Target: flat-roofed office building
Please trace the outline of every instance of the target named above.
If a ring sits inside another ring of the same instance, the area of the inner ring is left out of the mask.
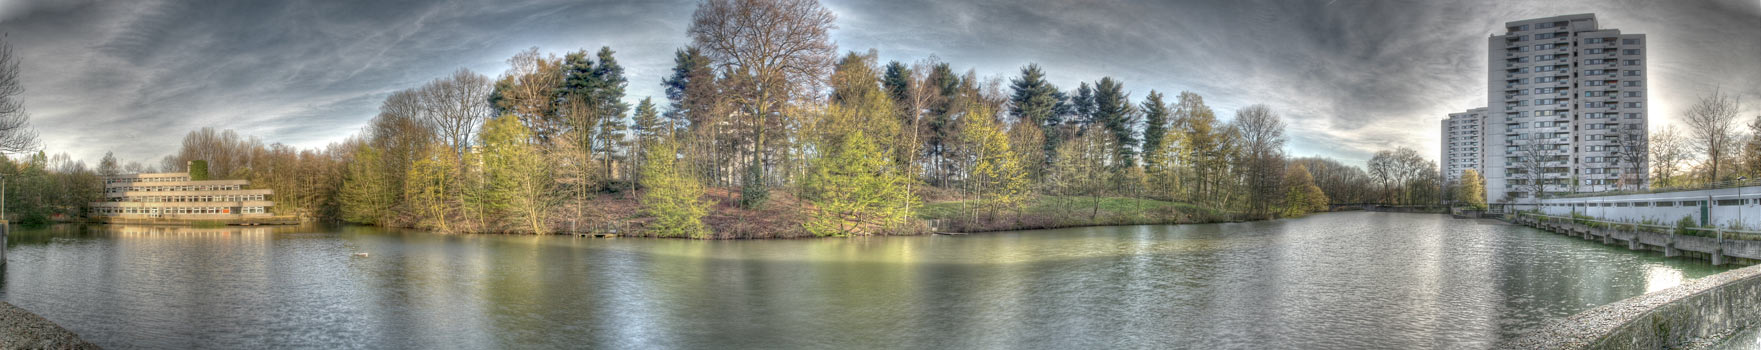
[[[189,173],[141,173],[105,177],[104,201],[90,204],[90,215],[118,218],[205,220],[218,220],[270,216],[269,209],[275,204],[271,201],[272,189],[250,189],[248,180],[191,180]]]

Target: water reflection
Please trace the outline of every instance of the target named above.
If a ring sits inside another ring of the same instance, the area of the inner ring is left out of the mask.
[[[1644,276],[1646,284],[1646,293],[1653,292],[1675,287],[1684,283],[1684,277],[1682,271],[1665,266],[1650,266],[1646,268]]]
[[[1518,227],[1411,214],[1343,213],[1263,223],[1083,228],[979,235],[772,241],[701,241],[480,235],[452,236],[365,227],[236,227],[209,229],[115,226],[68,226],[23,230],[13,237],[11,263],[0,275],[0,297],[50,318],[107,347],[532,348],[1168,348],[1491,348],[1527,329],[1598,305],[1718,272],[1707,264],[1673,260]]]

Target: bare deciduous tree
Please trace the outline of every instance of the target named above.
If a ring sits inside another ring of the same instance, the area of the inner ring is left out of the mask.
[[[1545,176],[1549,160],[1555,156],[1554,147],[1546,138],[1528,137],[1515,141],[1516,151],[1512,154],[1514,169],[1518,172],[1507,177],[1514,179],[1518,179],[1522,182],[1510,187],[1521,189],[1530,199],[1539,200],[1545,193],[1548,180]]]
[[[1614,156],[1620,173],[1618,189],[1623,190],[1629,189],[1638,190],[1647,188],[1646,173],[1649,162],[1649,141],[1645,130],[1638,124],[1623,125],[1612,134],[1605,137],[1611,137],[1611,143],[1615,150]]]
[[[1233,124],[1240,134],[1244,153],[1247,158],[1245,162],[1249,194],[1249,213],[1258,216],[1269,215],[1272,203],[1280,196],[1279,186],[1281,182],[1284,163],[1282,156],[1282,149],[1286,141],[1284,134],[1285,123],[1265,105],[1256,104],[1238,111]]]
[[[786,111],[786,103],[813,90],[828,73],[837,49],[828,32],[835,27],[835,14],[815,0],[708,0],[698,5],[688,31],[694,46],[701,48],[728,80],[730,91],[739,101],[739,112],[752,120],[748,123],[751,152],[747,154],[748,168],[743,177],[742,201],[754,206],[767,192],[764,177],[768,172],[765,167],[772,134],[779,131],[780,113]]]
[[[13,51],[9,43],[0,42],[0,153],[24,153],[38,150],[40,145],[37,132],[29,126],[29,114],[25,109],[20,96],[24,91],[20,74],[19,58]]]
[[[1719,171],[1728,149],[1736,137],[1737,119],[1740,103],[1735,97],[1725,95],[1715,90],[1712,95],[1703,97],[1687,111],[1683,119],[1695,139],[1693,143],[1699,151],[1706,155],[1708,164],[1706,181],[1715,182],[1719,180]]]
[[[1666,126],[1660,131],[1650,136],[1647,142],[1650,157],[1651,183],[1663,186],[1672,186],[1679,185],[1676,178],[1684,165],[1692,156],[1691,147],[1674,126]]]
[[[461,154],[469,148],[472,136],[478,125],[492,116],[494,111],[488,100],[493,88],[488,78],[461,67],[450,76],[432,81],[417,90],[420,95],[420,117],[434,129],[438,137],[456,152]]]

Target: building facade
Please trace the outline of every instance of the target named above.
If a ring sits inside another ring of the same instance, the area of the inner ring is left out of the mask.
[[[1617,29],[1600,28],[1593,13],[1506,22],[1504,34],[1489,37],[1488,105],[1482,171],[1486,178],[1487,199],[1492,202],[1522,202],[1532,199],[1537,191],[1544,196],[1571,193],[1643,188],[1647,185],[1644,144],[1647,127],[1646,37],[1642,34],[1623,34]]]
[[[1484,137],[1486,130],[1486,108],[1478,108],[1459,113],[1452,113],[1442,122],[1441,149],[1440,165],[1446,183],[1456,183],[1465,171],[1471,169],[1483,175],[1485,171],[1483,165],[1485,164]]]
[[[90,204],[90,215],[113,218],[142,219],[221,220],[271,216],[269,210],[273,205],[271,199],[272,191],[268,189],[248,189],[248,180],[191,180],[188,173],[141,173],[105,177],[104,201]]]

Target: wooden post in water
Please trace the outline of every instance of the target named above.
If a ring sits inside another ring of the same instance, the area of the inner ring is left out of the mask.
[[[0,219],[0,266],[4,266],[6,263],[6,250],[7,236],[9,232],[9,222]]]

